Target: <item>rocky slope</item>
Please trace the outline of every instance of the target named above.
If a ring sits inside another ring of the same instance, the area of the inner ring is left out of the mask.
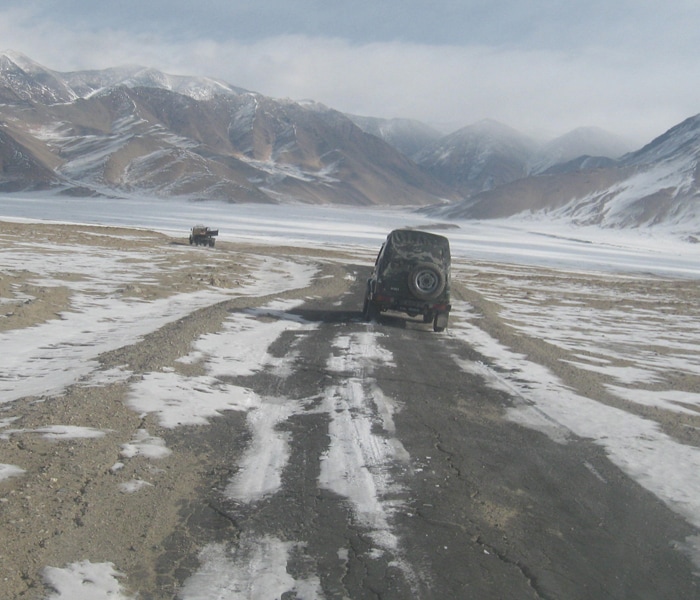
[[[700,231],[700,172],[697,165],[700,160],[700,114],[671,129],[640,150],[626,155],[616,161],[585,158],[549,170],[541,174],[511,182],[496,189],[478,194],[467,200],[439,211],[445,216],[464,218],[501,218],[525,214],[549,218],[557,218],[584,225],[600,225],[610,227],[634,227],[663,225],[695,235]]]
[[[0,57],[0,134],[6,140],[0,174],[0,190],[11,191],[53,187],[72,193],[118,196],[127,194],[174,195],[239,202],[294,201],[367,205],[423,205],[443,198],[456,199],[457,195],[380,138],[367,134],[343,114],[318,104],[276,100],[210,79],[177,77],[138,67],[70,73],[55,73],[20,55],[6,53]]]
[[[544,144],[494,121],[483,121],[445,136],[415,121],[349,116],[312,101],[299,102],[269,98],[210,78],[177,76],[138,66],[66,73],[54,72],[15,52],[0,53],[0,192],[51,190],[80,196],[152,196],[268,203],[291,202],[397,206],[439,206],[436,213],[447,218],[498,218],[523,215],[616,227],[662,225],[681,229],[693,235],[700,231],[696,166],[700,155],[700,116],[689,118],[638,151],[619,156],[630,145],[600,130],[584,127]]]

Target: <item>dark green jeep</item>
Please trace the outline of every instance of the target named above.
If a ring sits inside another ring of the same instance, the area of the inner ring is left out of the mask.
[[[432,322],[434,331],[442,331],[447,327],[450,308],[450,266],[451,262],[449,242],[446,237],[422,231],[409,229],[399,229],[391,232],[382,246],[375,263],[374,269],[367,283],[363,309],[363,314],[366,320],[372,320],[381,312],[389,310],[405,313],[413,317],[422,315],[425,323]]]

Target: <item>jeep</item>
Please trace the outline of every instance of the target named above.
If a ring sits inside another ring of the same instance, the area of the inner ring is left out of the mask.
[[[405,313],[412,317],[422,315],[424,324],[432,322],[434,331],[441,332],[447,327],[450,309],[450,266],[451,262],[449,240],[445,237],[419,230],[407,229],[399,229],[391,232],[387,237],[378,254],[373,271],[367,282],[362,314],[367,321],[373,320],[380,312],[391,311]]]

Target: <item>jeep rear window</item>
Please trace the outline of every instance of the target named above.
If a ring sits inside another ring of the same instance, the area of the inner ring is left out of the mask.
[[[396,248],[402,250],[409,250],[428,251],[432,253],[438,253],[442,257],[449,257],[449,243],[447,238],[440,236],[419,231],[409,230],[396,230],[390,236],[392,245]]]

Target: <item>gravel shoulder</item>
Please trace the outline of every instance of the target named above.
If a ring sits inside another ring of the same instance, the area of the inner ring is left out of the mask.
[[[18,466],[26,472],[0,481],[0,583],[3,598],[42,598],[47,594],[40,575],[45,566],[61,567],[90,557],[91,562],[112,562],[136,584],[138,589],[157,588],[165,599],[171,597],[177,563],[159,568],[165,546],[177,531],[182,507],[194,502],[214,463],[196,442],[190,443],[195,431],[174,435],[128,407],[129,380],[100,384],[80,381],[58,396],[27,397],[0,406],[0,464]],[[100,370],[125,369],[133,373],[130,380],[145,372],[171,368],[188,369],[174,360],[188,353],[191,342],[206,332],[216,331],[231,310],[254,307],[271,299],[247,294],[236,299],[236,289],[247,283],[250,264],[265,256],[333,257],[333,252],[218,242],[215,249],[190,248],[187,242],[148,231],[89,226],[0,223],[1,251],[45,255],[49,261],[61,246],[81,255],[95,253],[124,254],[124,276],[114,293],[153,302],[176,294],[215,290],[229,290],[233,298],[197,310],[145,336],[141,341],[99,356]],[[71,310],[72,291],[54,281],[42,286],[40,276],[28,269],[0,271],[0,332],[27,329],[61,317],[61,312]],[[274,297],[337,296],[348,286],[332,262],[327,262],[312,286]],[[124,446],[137,442],[143,431],[164,438],[177,450],[155,463],[146,456],[124,460]],[[92,428],[99,437],[73,437],[49,431],[52,426]],[[149,255],[159,266],[145,281],[141,276],[129,282],[128,269],[137,273],[147,265]],[[83,278],[67,265],[60,277],[71,282]],[[144,486],[138,493],[128,493],[122,485]],[[94,289],[95,296],[104,295],[104,290]],[[239,415],[241,430],[246,418]]]

